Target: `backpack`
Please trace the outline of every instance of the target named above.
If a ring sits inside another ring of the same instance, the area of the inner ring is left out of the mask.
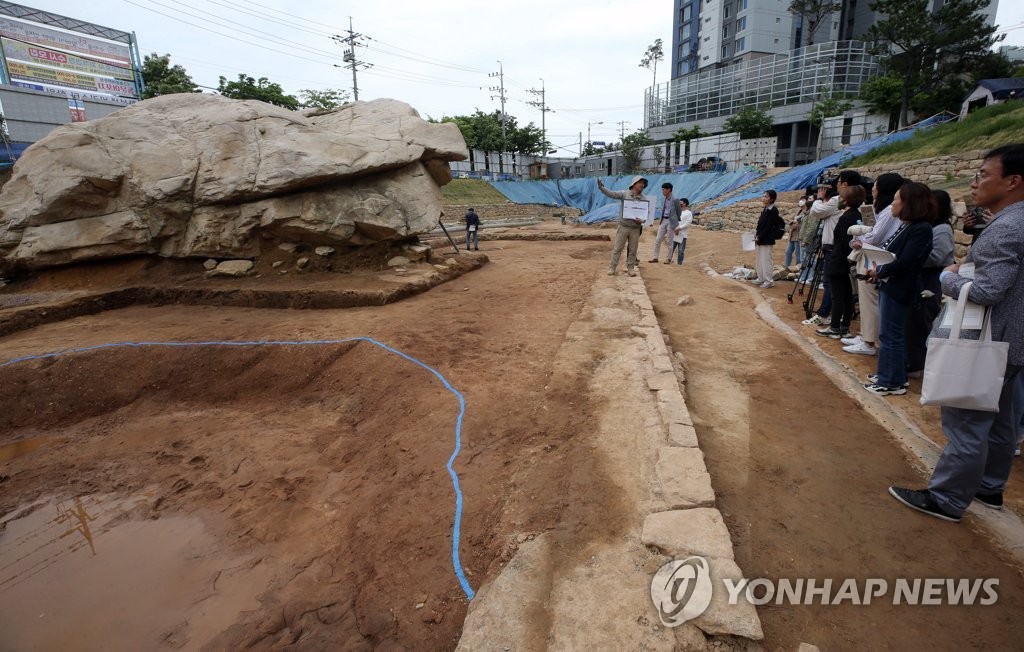
[[[780,217],[778,217],[775,222],[773,231],[772,232],[772,237],[776,240],[782,239],[785,233],[786,229],[786,224],[784,220]]]

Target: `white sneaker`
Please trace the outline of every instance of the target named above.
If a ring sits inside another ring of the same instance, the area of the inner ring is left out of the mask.
[[[871,355],[877,355],[877,348],[861,341],[856,344],[843,347],[843,350],[848,353],[854,354]]]
[[[819,325],[825,323],[825,319],[816,314],[808,319],[803,320],[800,324],[807,325]]]
[[[764,289],[771,288],[775,286],[774,282],[768,281],[761,283],[760,287]]]
[[[863,342],[861,335],[859,335],[849,338],[843,338],[840,340],[843,345],[850,346],[858,344]]]

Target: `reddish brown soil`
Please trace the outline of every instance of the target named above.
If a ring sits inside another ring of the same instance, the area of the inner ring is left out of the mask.
[[[451,564],[454,492],[445,467],[453,446],[458,403],[438,379],[417,365],[366,342],[296,347],[111,348],[0,367],[0,453],[21,442],[20,454],[0,463],[0,521],[6,522],[41,499],[109,495],[137,500],[118,522],[197,518],[223,551],[259,580],[241,609],[203,639],[186,617],[135,643],[143,649],[196,648],[453,649],[467,605]],[[925,479],[888,435],[806,357],[753,311],[759,291],[702,273],[701,262],[725,272],[742,260],[736,235],[692,229],[685,266],[643,264],[643,277],[671,347],[686,356],[686,395],[741,568],[748,578],[999,577],[999,602],[991,607],[791,606],[760,608],[768,649],[791,650],[802,640],[830,649],[1015,649],[1024,633],[1024,588],[1019,569],[970,515],[955,526],[909,512],[884,493],[889,483],[922,484]],[[411,266],[406,278],[382,271],[222,281],[210,289],[384,293],[409,284],[425,285],[394,304],[311,310],[195,305],[131,306],[34,326],[0,338],[0,360],[122,341],[317,340],[370,337],[432,366],[466,397],[463,449],[455,464],[465,496],[460,553],[468,580],[476,589],[497,573],[526,535],[551,530],[604,537],[596,523],[623,521],[617,490],[591,455],[594,410],[585,388],[596,361],[583,352],[570,360],[555,357],[608,259],[608,242],[486,241],[482,249],[489,262],[473,272],[458,263],[455,277],[431,287],[434,269]],[[66,275],[4,288],[5,305],[56,301],[72,283]],[[85,293],[140,284],[146,263],[81,277],[73,289]],[[931,436],[941,438],[933,411],[915,407],[914,392],[894,399]],[[795,324],[802,316],[783,284],[764,292],[783,319]],[[162,270],[157,285],[181,289],[207,286],[195,270]],[[1018,468],[1007,494],[1015,510],[1022,505]],[[843,361],[860,374],[870,371],[870,358]],[[842,356],[835,342],[818,342],[827,354]],[[650,254],[650,234],[645,234],[641,256]],[[694,297],[693,305],[676,305],[682,295]]]
[[[892,586],[896,578],[999,578],[999,602],[990,606],[893,606],[892,598],[866,606],[772,605],[759,607],[768,650],[794,650],[802,640],[826,649],[1016,649],[1024,632],[1024,583],[1020,568],[971,513],[956,525],[908,511],[886,493],[890,484],[922,488],[928,478],[883,428],[776,329],[754,315],[755,301],[764,296],[778,315],[825,353],[850,366],[850,375],[874,374],[876,358],[845,354],[839,342],[815,336],[812,328],[798,323],[804,318],[799,299],[788,305],[789,282],[764,291],[731,279],[709,277],[701,268],[705,264],[725,274],[741,263],[753,268],[753,255],[739,252],[739,234],[691,231],[684,266],[653,264],[642,265],[647,289],[672,348],[686,355],[686,396],[717,497],[736,549],[736,560],[747,578],[835,578],[883,578]],[[885,399],[901,409],[934,441],[944,443],[936,409],[918,405],[920,381],[913,381],[909,394]],[[1024,473],[1017,463],[1007,491],[1007,500],[1018,512],[1024,504]],[[694,298],[692,306],[675,305],[683,294]],[[647,259],[651,243],[640,251]]]

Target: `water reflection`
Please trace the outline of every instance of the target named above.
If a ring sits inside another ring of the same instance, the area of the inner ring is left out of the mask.
[[[258,607],[256,599],[265,589],[271,577],[271,564],[258,564],[259,558],[230,556],[197,516],[167,515],[152,520],[143,505],[153,498],[139,495],[128,500],[99,494],[60,500],[49,498],[0,517],[0,649],[159,649],[169,640],[188,641],[187,648],[197,648],[231,625],[242,611]]]

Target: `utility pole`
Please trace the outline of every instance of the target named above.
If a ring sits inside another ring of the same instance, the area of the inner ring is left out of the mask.
[[[357,40],[364,35],[353,32],[352,18],[350,16],[350,25],[347,38],[339,35],[334,35],[330,38],[337,42],[346,44],[347,48],[343,54],[343,60],[347,63],[343,65],[334,64],[335,67],[344,68],[350,68],[352,72],[352,85],[354,100],[358,102],[359,98],[357,79],[357,70],[361,67],[365,69],[372,67],[371,64],[357,60],[356,55],[356,46],[363,46],[363,43]]]
[[[546,136],[545,116],[547,112],[552,112],[554,111],[546,106],[544,82],[543,78],[539,78],[542,82],[542,86],[541,90],[529,89],[526,92],[540,96],[540,101],[527,102],[528,105],[539,107],[542,114],[542,134],[544,157],[546,161],[548,146]]]
[[[507,143],[506,128],[506,115],[505,108],[506,96],[504,91],[503,74],[503,67],[502,62],[498,59],[499,67],[499,72],[495,73],[489,73],[488,77],[498,77],[499,81],[499,86],[493,86],[489,87],[489,91],[498,91],[497,99],[499,99],[501,108],[501,113],[500,117],[502,133],[502,144],[499,153],[499,173],[503,175],[503,168],[505,148]],[[491,99],[496,99],[492,94]]]
[[[627,120],[623,120],[616,123],[620,126],[620,141],[625,138],[624,128],[625,130],[625,125],[630,123],[631,122]]]
[[[499,72],[495,73],[488,73],[489,77],[499,77],[499,86],[493,86],[489,87],[489,91],[498,91],[499,96],[491,96],[491,99],[499,99],[501,108],[501,117],[502,135],[503,141],[506,137],[506,122],[505,103],[507,98],[504,91],[503,74],[503,69],[502,62],[498,59],[499,67]]]

